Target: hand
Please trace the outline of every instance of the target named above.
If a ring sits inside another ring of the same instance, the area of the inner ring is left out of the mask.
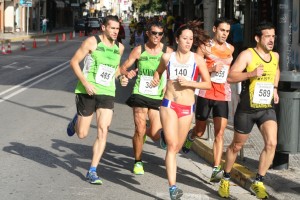
[[[216,72],[220,72],[222,70],[223,66],[223,64],[221,63],[214,63],[213,67],[213,71]]]
[[[177,80],[180,85],[183,86],[188,86],[189,81],[188,81],[182,76],[178,76]]]
[[[126,76],[127,76],[128,79],[131,79],[137,75],[138,69],[137,67],[135,70],[132,70],[128,72]]]
[[[264,73],[263,66],[261,63],[255,70],[250,73],[254,73],[252,74],[253,76],[251,77],[261,77],[263,74]]]
[[[89,83],[88,83],[85,85],[84,86],[86,90],[87,94],[91,96],[95,94],[95,89],[93,85]]]
[[[277,89],[274,89],[274,104],[278,104],[279,102],[279,98]]]
[[[128,85],[129,80],[125,75],[121,75],[119,78],[119,79],[121,86],[125,87],[126,86]]]
[[[158,85],[160,81],[160,80],[153,78],[150,84],[151,84],[152,88],[153,87],[159,86]]]

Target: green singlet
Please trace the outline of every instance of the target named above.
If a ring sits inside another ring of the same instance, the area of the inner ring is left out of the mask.
[[[154,55],[150,55],[147,51],[143,51],[138,61],[138,73],[137,77],[136,82],[133,89],[133,94],[138,94],[152,99],[156,99],[161,100],[163,97],[163,90],[165,86],[166,82],[166,78],[164,73],[161,78],[160,83],[157,87],[151,87],[150,83],[153,78],[154,73],[159,65],[161,56],[162,56],[163,52],[158,53],[160,54]]]
[[[83,72],[88,82],[95,86],[96,91],[95,95],[100,95],[115,96],[115,89],[116,91],[115,82],[115,73],[120,63],[120,57],[121,59],[119,48],[116,44],[112,47],[107,47],[104,43],[100,41],[97,46],[96,50],[91,53],[91,54],[87,56],[83,70]],[[82,83],[78,81],[75,91],[75,93],[87,94],[85,88]]]

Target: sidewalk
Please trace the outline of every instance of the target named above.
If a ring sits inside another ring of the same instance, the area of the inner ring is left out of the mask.
[[[41,31],[29,31],[27,35],[27,32],[23,32],[5,33],[0,33],[0,42],[6,42],[4,43],[11,42],[22,41],[23,39],[26,40],[34,38],[36,38],[50,36],[62,33],[67,33],[73,31],[73,28],[71,27],[67,27],[65,28],[53,29],[52,32],[47,31],[47,32],[43,34]]]
[[[276,170],[270,169],[267,174],[264,182],[271,199],[286,200],[284,199],[293,200],[299,199],[300,195],[300,154],[290,154],[289,159],[289,169],[285,170]],[[252,181],[256,174],[258,166],[258,160],[262,149],[264,145],[262,137],[257,127],[254,127],[247,142],[244,147],[244,157],[242,160],[240,154],[231,172],[231,180],[247,190],[250,191],[250,186]],[[207,132],[203,136],[205,139],[200,138],[195,141],[192,147],[193,151],[203,158],[212,165],[213,163],[213,153],[212,149],[214,137],[212,130],[209,136]],[[233,135],[233,131],[227,128],[225,132],[224,143],[224,152],[223,157],[225,159],[225,152],[232,140]],[[224,164],[224,159],[222,161]]]

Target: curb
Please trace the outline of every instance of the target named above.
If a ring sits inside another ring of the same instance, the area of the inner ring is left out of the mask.
[[[231,174],[231,180],[238,184],[240,186],[249,191],[250,191],[250,187],[252,183],[254,177],[257,174],[251,171],[246,167],[240,164],[236,163],[234,163],[233,167],[230,174]],[[211,142],[210,142],[206,140],[197,138],[194,142],[192,146],[192,150],[202,158],[212,165],[213,165],[213,150]],[[222,166],[224,165],[225,161],[225,154],[223,154],[221,162]]]
[[[7,39],[2,39],[0,40],[6,43],[9,42],[16,42],[24,40],[22,39],[27,40],[25,39],[39,38],[43,37],[50,36],[58,34],[60,34],[72,31],[73,33],[73,30],[63,30],[61,31],[55,31],[50,33],[42,34],[35,34],[20,36],[16,36],[15,38]]]

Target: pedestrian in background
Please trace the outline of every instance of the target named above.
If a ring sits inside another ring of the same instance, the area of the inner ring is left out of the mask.
[[[46,33],[47,29],[47,23],[48,21],[46,17],[44,17],[44,19],[42,21],[42,32],[43,34]]]
[[[234,51],[234,47],[226,42],[230,31],[230,21],[225,18],[219,18],[215,20],[213,28],[214,36],[210,41],[209,44],[201,44],[197,49],[197,53],[204,58],[211,76],[212,88],[209,90],[200,90],[197,97],[196,114],[195,113],[196,124],[189,132],[187,139],[182,149],[184,153],[188,153],[196,137],[202,137],[206,129],[208,119],[211,112],[212,111],[214,126],[214,135],[215,137],[213,145],[213,152],[214,158],[212,174],[210,180],[212,182],[219,182],[222,177],[221,159],[223,152],[224,134],[228,119],[229,112],[228,101],[231,101],[231,90],[230,85],[227,81],[227,77],[231,63],[233,58],[232,55]]]
[[[177,171],[176,156],[180,150],[185,140],[191,124],[195,107],[194,88],[207,89],[211,88],[210,78],[204,59],[200,56],[190,51],[193,44],[193,33],[191,25],[182,25],[176,33],[176,42],[178,45],[176,52],[163,54],[158,68],[154,75],[152,82],[152,86],[156,87],[160,82],[163,72],[167,69],[167,80],[166,91],[164,95],[160,109],[160,113],[163,130],[161,137],[161,141],[167,148],[165,160],[167,176],[168,178],[170,198],[172,199],[178,199],[183,195],[183,191],[176,186],[176,175]],[[201,76],[202,82],[196,82],[198,74]]]
[[[169,46],[173,47],[174,35],[173,29],[173,25],[175,21],[175,19],[171,12],[169,10],[168,12],[166,22],[167,35],[169,44]]]
[[[263,183],[263,179],[272,163],[275,153],[277,141],[277,122],[274,104],[279,104],[279,98],[277,89],[280,75],[279,66],[279,57],[278,53],[272,51],[275,43],[275,27],[270,23],[266,22],[262,22],[255,28],[255,35],[256,47],[247,49],[241,52],[232,66],[228,78],[229,82],[242,82],[242,90],[240,96],[240,101],[237,107],[234,117],[234,135],[231,145],[227,148],[224,169],[224,174],[218,192],[221,197],[229,197],[229,186],[230,172],[236,159],[238,153],[246,142],[255,123],[257,125],[262,135],[264,143],[264,147],[260,155],[258,169],[255,179],[251,185],[250,189],[255,194],[258,199],[265,199],[269,197]]]
[[[125,39],[125,31],[124,27],[122,23],[122,19],[120,17],[119,21],[120,25],[120,28],[117,39],[118,42],[122,43],[122,39]]]
[[[67,130],[68,135],[72,136],[76,133],[80,139],[87,137],[94,112],[96,113],[97,131],[97,135],[93,147],[93,153],[91,165],[86,175],[86,179],[92,184],[102,184],[102,180],[97,174],[96,170],[105,149],[109,126],[112,120],[115,96],[115,74],[118,75],[119,66],[120,60],[124,50],[124,46],[116,41],[120,24],[116,16],[107,16],[104,21],[101,27],[103,32],[99,35],[89,37],[85,40],[72,58],[70,62],[71,67],[79,80],[75,89],[76,97],[76,102],[77,112],[74,117],[68,125]],[[87,56],[89,56],[91,61],[81,70],[79,63]]]
[[[244,41],[242,25],[240,24],[240,20],[235,18],[234,17],[231,27],[230,36],[229,36],[231,40],[233,47],[234,45],[235,50],[233,54],[234,61],[236,59],[239,54],[242,50],[243,46],[243,39]]]

